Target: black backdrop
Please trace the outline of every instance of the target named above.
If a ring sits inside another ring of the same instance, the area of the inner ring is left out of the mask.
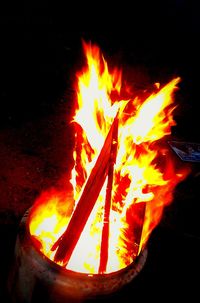
[[[66,91],[69,91],[74,79],[74,73],[82,64],[82,56],[81,39],[90,40],[98,44],[109,61],[122,66],[130,76],[132,82],[136,81],[137,85],[156,82],[164,83],[175,76],[181,76],[180,90],[177,94],[178,109],[176,113],[177,125],[174,131],[174,136],[179,139],[189,141],[200,142],[199,133],[199,78],[200,48],[199,44],[200,30],[200,11],[198,7],[198,1],[186,1],[182,0],[168,1],[126,1],[81,3],[70,1],[52,3],[47,1],[41,1],[7,2],[0,10],[0,120],[1,133],[10,129],[11,142],[15,133],[14,129],[22,128],[29,121],[33,121],[31,125],[37,125],[37,121],[54,114],[55,109],[59,108],[61,100],[66,99],[63,109],[67,106]],[[151,242],[154,250],[150,250],[150,263],[147,267],[145,273],[133,289],[139,298],[158,298],[157,287],[170,298],[175,294],[178,299],[181,294],[198,295],[198,285],[195,285],[195,275],[199,273],[199,238],[200,234],[199,217],[200,210],[198,193],[199,189],[199,168],[195,163],[193,167],[194,172],[186,182],[180,185],[177,191],[175,202],[166,214],[164,222],[164,232],[158,230]],[[121,294],[121,299],[129,300],[131,290]],[[184,233],[176,237],[177,228]],[[1,160],[4,165],[8,158],[5,157]],[[137,81],[132,78],[135,72]],[[145,293],[142,284],[147,289]],[[1,256],[6,256],[6,251]],[[183,286],[177,286],[180,282]],[[4,227],[3,231],[9,229]]]
[[[151,81],[165,81],[176,75],[182,77],[181,90],[181,100],[180,113],[183,117],[180,122],[180,135],[189,140],[197,140],[198,132],[199,68],[199,60],[200,13],[198,9],[198,1],[174,0],[176,1],[119,1],[115,3],[99,2],[59,2],[53,4],[49,1],[40,1],[10,2],[5,4],[1,10],[0,27],[0,39],[1,46],[0,50],[1,100],[1,117],[0,121],[1,125],[18,123],[36,116],[49,109],[52,103],[59,98],[70,84],[69,80],[72,74],[69,69],[78,65],[81,51],[81,38],[98,43],[104,53],[112,58],[117,55],[121,65],[134,66],[146,72]],[[182,124],[186,126],[183,131]]]

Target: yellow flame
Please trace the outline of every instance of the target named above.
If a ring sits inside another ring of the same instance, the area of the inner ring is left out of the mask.
[[[173,163],[169,158],[168,150],[163,153],[158,141],[171,132],[171,127],[175,124],[172,113],[175,107],[173,103],[173,94],[181,78],[177,77],[161,88],[160,84],[156,82],[156,93],[150,95],[146,100],[142,100],[138,97],[124,100],[120,96],[122,79],[120,71],[116,69],[111,72],[98,47],[83,43],[87,61],[86,67],[77,76],[77,106],[73,121],[77,124],[76,137],[76,145],[73,153],[75,165],[72,171],[71,183],[74,189],[74,200],[61,197],[56,194],[49,193],[41,197],[34,206],[30,218],[30,233],[41,251],[53,261],[55,251],[51,251],[52,246],[65,230],[86,182],[103,145],[116,113],[119,113],[118,147],[114,173],[112,196],[112,203],[109,221],[110,225],[109,234],[108,257],[106,272],[113,272],[125,267],[131,263],[145,246],[153,228],[160,222],[164,206],[171,202],[173,190],[178,182],[183,179],[186,174],[177,172]],[[85,226],[85,227],[69,261],[67,268],[76,271],[90,273],[98,273],[100,257],[101,237],[103,225],[103,218],[107,179]],[[118,100],[112,100],[113,91],[119,96]],[[167,168],[166,159],[172,164]]]

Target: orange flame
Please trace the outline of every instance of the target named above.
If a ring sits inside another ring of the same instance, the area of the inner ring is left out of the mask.
[[[109,220],[110,224],[108,250],[108,258],[106,273],[116,271],[129,265],[139,254],[143,250],[152,231],[161,219],[164,207],[172,201],[174,188],[186,175],[186,171],[177,171],[167,148],[162,146],[162,138],[171,133],[171,127],[175,124],[172,113],[175,107],[173,103],[173,94],[181,78],[175,78],[160,89],[160,84],[156,84],[157,91],[144,100],[138,98],[131,98],[124,100],[120,98],[122,82],[122,73],[118,70],[109,71],[108,66],[98,47],[84,43],[87,65],[77,76],[77,107],[73,120],[76,126],[76,144],[73,155],[75,164],[71,176],[74,199],[68,198],[56,192],[47,192],[41,196],[32,209],[29,222],[30,232],[38,248],[52,261],[56,252],[51,250],[52,246],[64,232],[68,224],[88,178],[95,163],[117,112],[119,117],[118,144],[113,183],[110,215]],[[67,265],[67,269],[93,274],[98,273],[105,198],[107,180],[106,180],[79,240]],[[119,96],[119,100],[112,100],[113,94]]]

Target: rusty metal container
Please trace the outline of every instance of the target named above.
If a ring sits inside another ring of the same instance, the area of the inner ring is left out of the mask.
[[[33,244],[30,237],[27,224],[29,212],[29,209],[24,215],[21,221],[15,247],[15,255],[12,269],[9,276],[8,287],[11,300],[14,303],[34,303],[44,301],[46,303],[64,303],[83,302],[88,299],[93,299],[108,295],[117,292],[125,285],[131,282],[138,274],[144,266],[147,256],[147,249],[145,249],[135,261],[127,267],[121,270],[107,274],[93,274],[78,273],[61,267],[50,260],[37,250]]]

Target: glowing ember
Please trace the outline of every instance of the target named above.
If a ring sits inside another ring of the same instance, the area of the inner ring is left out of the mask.
[[[106,62],[97,46],[83,43],[88,65],[77,76],[77,104],[75,114],[73,118],[76,128],[76,145],[74,151],[74,166],[71,176],[74,199],[68,199],[64,195],[52,190],[41,195],[32,208],[29,221],[30,233],[38,249],[50,259],[67,268],[75,271],[93,274],[98,273],[110,273],[121,269],[133,262],[143,249],[153,229],[160,221],[164,207],[172,201],[175,185],[186,177],[187,172],[178,170],[170,157],[169,151],[163,143],[162,137],[170,134],[171,127],[175,125],[172,114],[175,107],[173,103],[173,94],[181,78],[175,78],[163,87],[156,83],[156,92],[145,99],[130,97],[126,100],[120,97],[122,82],[121,72],[116,69],[110,73]],[[66,257],[68,247],[64,250],[65,234],[70,227],[70,221],[74,226],[76,241],[71,247],[71,253]],[[97,196],[95,199],[91,189],[87,190],[90,184],[95,184],[94,192]],[[89,196],[84,199],[85,191]],[[86,198],[89,198],[85,208]],[[98,172],[102,169],[102,176]],[[82,222],[83,228],[78,225]]]

